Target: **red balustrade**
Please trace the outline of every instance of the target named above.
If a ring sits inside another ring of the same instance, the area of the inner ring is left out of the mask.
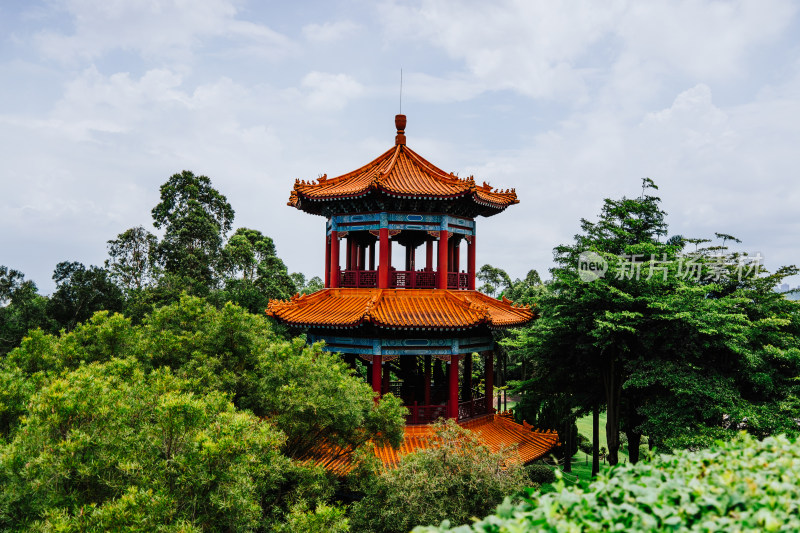
[[[377,287],[377,270],[345,270],[340,272],[340,287],[345,287],[350,288],[354,287],[361,288],[373,288]]]
[[[406,406],[410,413],[406,417],[406,425],[421,424],[429,424],[434,422],[440,418],[447,418],[447,405],[417,405],[415,401],[414,405]]]
[[[491,411],[487,408],[487,403],[485,397],[478,398],[473,398],[472,400],[464,402],[460,402],[458,408],[458,419],[459,421],[468,419],[487,414]]]
[[[395,270],[389,272],[390,288],[423,289],[433,289],[437,287],[438,272],[425,270],[415,271],[403,271]],[[339,277],[339,287],[350,288],[373,288],[377,287],[378,270],[342,270]],[[468,290],[468,274],[451,272],[448,276],[448,289]]]

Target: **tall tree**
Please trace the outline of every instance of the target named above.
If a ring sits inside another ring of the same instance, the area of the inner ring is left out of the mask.
[[[0,265],[0,355],[5,354],[12,349],[17,346],[30,329],[39,328],[49,331],[54,329],[55,325],[47,314],[47,298],[38,294],[38,289],[33,281],[25,280],[22,272]]]
[[[508,274],[502,269],[491,266],[493,265],[486,264],[481,267],[476,274],[476,278],[481,282],[480,291],[490,296],[494,296],[499,292],[509,288],[512,284],[511,280]]]
[[[168,274],[185,279],[195,292],[206,293],[217,284],[222,263],[222,249],[225,236],[232,226],[234,211],[225,196],[212,187],[210,179],[205,176],[196,176],[191,172],[186,170],[172,176],[160,188],[160,202],[152,211],[154,226],[164,230],[164,236],[158,247],[159,260]]]
[[[129,229],[118,235],[116,239],[108,241],[109,258],[104,264],[112,279],[124,289],[131,291],[140,290],[150,286],[155,283],[157,277],[156,256],[158,242],[156,236],[140,226]]]
[[[224,299],[238,304],[255,313],[263,313],[270,299],[288,299],[299,289],[283,262],[277,255],[273,240],[259,231],[247,228],[238,228],[228,241],[223,250],[223,259],[225,270],[224,290],[212,297],[212,299]]]
[[[697,240],[697,249],[690,254],[680,251],[690,240],[678,237],[661,242],[666,233],[665,213],[660,209],[658,198],[648,194],[656,185],[647,179],[639,199],[606,200],[598,222],[581,221],[582,230],[573,244],[556,247],[553,280],[541,305],[542,318],[518,335],[514,348],[525,351],[542,375],[551,377],[550,387],[581,393],[602,388],[603,400],[587,396],[586,409],[600,403],[607,405],[606,433],[611,464],[618,462],[619,430],[625,429],[634,462],[642,430],[668,444],[697,445],[707,443],[709,436],[720,436],[723,413],[751,413],[750,425],[768,433],[787,426],[789,409],[797,403],[798,362],[796,347],[798,315],[783,298],[779,307],[770,287],[794,268],[783,269],[773,276],[750,276],[750,282],[735,274],[743,259],[735,256],[719,265],[719,247],[699,248],[706,240]]]
[[[52,278],[56,283],[56,289],[47,304],[48,315],[63,329],[72,330],[76,325],[92,316],[96,311],[105,310],[117,312],[122,310],[124,300],[122,292],[118,286],[113,283],[105,270],[96,266],[91,266],[87,268],[79,262],[61,262],[56,267]]]

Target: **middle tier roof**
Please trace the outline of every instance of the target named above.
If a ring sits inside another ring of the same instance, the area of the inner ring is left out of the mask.
[[[515,306],[508,300],[497,300],[476,291],[431,289],[430,290],[337,288],[321,290],[309,295],[297,296],[288,301],[271,300],[266,313],[291,326],[343,329],[354,328],[366,323],[388,329],[439,330],[464,330],[482,326],[493,329],[520,326],[532,320],[535,316],[534,309]]]

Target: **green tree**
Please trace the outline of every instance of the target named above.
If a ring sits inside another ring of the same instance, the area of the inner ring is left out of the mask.
[[[397,468],[384,471],[366,483],[367,495],[351,507],[352,530],[380,533],[407,532],[417,524],[437,524],[446,519],[454,523],[467,523],[471,517],[484,515],[506,497],[520,490],[529,483],[524,466],[509,460],[509,456],[502,453],[494,453],[481,443],[474,434],[451,421],[439,426],[433,447],[403,456]]]
[[[254,530],[267,525],[262,500],[277,493],[289,464],[279,453],[282,436],[274,427],[245,412],[237,412],[224,394],[217,392],[195,395],[166,369],[145,374],[134,360],[114,360],[109,363],[85,365],[52,381],[32,397],[23,425],[0,454],[0,526],[11,529],[90,530],[122,528],[146,532],[163,526],[209,530]]]
[[[476,278],[483,284],[479,287],[480,291],[490,296],[495,296],[500,291],[506,290],[511,287],[512,283],[510,278],[506,272],[500,268],[496,268],[488,264],[481,267],[476,274]]]
[[[23,273],[0,265],[0,355],[4,355],[19,344],[26,333],[32,328],[42,328],[49,331],[57,327],[47,314],[47,298],[38,294],[38,290],[34,282],[24,279]]]
[[[108,241],[109,258],[104,262],[111,278],[121,287],[129,292],[141,290],[154,285],[158,277],[156,263],[157,237],[140,226],[129,229],[118,235],[116,239]]]
[[[246,228],[238,228],[228,241],[223,250],[225,273],[224,290],[212,296],[212,300],[217,301],[222,300],[231,301],[248,309],[254,313],[263,313],[271,299],[287,299],[297,292],[297,288],[284,263],[277,255],[273,240],[259,231]]]
[[[91,317],[94,312],[101,310],[118,311],[122,310],[124,300],[122,292],[111,280],[107,271],[94,265],[87,268],[79,262],[61,262],[56,267],[52,278],[56,283],[56,289],[47,304],[48,315],[61,327],[69,331],[79,323]]]
[[[166,273],[182,281],[178,282],[198,294],[205,294],[217,285],[222,264],[222,249],[225,236],[232,226],[234,211],[225,196],[212,187],[210,179],[205,176],[195,176],[191,171],[184,171],[173,175],[160,188],[160,202],[152,211],[154,227],[164,230],[164,236],[158,247],[159,259]]]
[[[587,411],[600,403],[606,405],[609,463],[617,464],[620,428],[626,431],[632,461],[636,462],[642,430],[660,443],[702,445],[722,432],[722,414],[755,410],[756,420],[771,420],[758,429],[766,434],[789,426],[788,412],[796,403],[797,393],[795,348],[797,340],[797,310],[781,299],[782,310],[761,304],[779,301],[765,298],[774,282],[795,269],[783,269],[774,275],[743,281],[734,274],[740,259],[736,256],[721,268],[716,260],[720,247],[698,248],[706,240],[697,240],[698,249],[689,255],[680,251],[691,240],[679,237],[660,242],[666,234],[665,214],[660,208],[659,199],[646,193],[656,185],[646,180],[642,196],[636,199],[606,200],[598,222],[581,221],[582,233],[576,236],[574,244],[556,247],[553,281],[541,302],[542,318],[518,333],[511,345],[530,361],[537,374],[529,386],[571,393],[579,406]],[[600,270],[579,269],[580,264],[602,266]],[[602,387],[603,396],[600,402],[594,392]],[[674,438],[677,431],[684,435],[679,441]],[[779,359],[784,367],[781,371],[775,361]]]

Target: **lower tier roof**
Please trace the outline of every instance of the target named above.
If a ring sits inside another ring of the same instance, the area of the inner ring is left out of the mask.
[[[538,431],[525,424],[518,424],[508,416],[493,414],[459,423],[459,425],[475,433],[479,441],[495,452],[505,449],[511,449],[509,460],[527,464],[544,456],[559,444],[558,434],[553,431]],[[385,468],[395,468],[404,455],[431,447],[436,441],[434,426],[428,425],[406,426],[403,443],[396,449],[388,445],[374,448],[374,452]],[[328,446],[320,445],[304,458],[306,462],[316,464],[335,474],[344,475],[352,468],[352,457],[348,454],[342,454]]]
[[[309,295],[295,296],[289,301],[270,300],[266,314],[292,326],[307,327],[324,327],[340,329],[354,328],[366,323],[385,329],[462,330],[484,325],[490,328],[500,328],[520,326],[535,318],[535,311],[529,307],[516,306],[506,299],[498,300],[476,291],[433,289],[369,289],[344,288],[340,289],[324,289]]]

